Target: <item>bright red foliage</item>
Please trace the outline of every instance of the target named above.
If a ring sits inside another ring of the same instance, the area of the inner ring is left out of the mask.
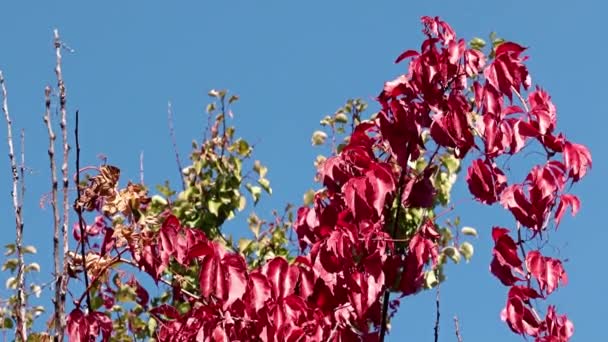
[[[581,205],[578,197],[563,193],[568,181],[578,182],[591,166],[591,156],[586,147],[566,140],[561,134],[555,135],[556,110],[547,93],[539,88],[529,93],[527,102],[519,92],[531,88],[531,79],[525,64],[524,47],[512,42],[504,42],[497,46],[493,57],[468,47],[464,40],[458,39],[450,26],[438,18],[422,17],[425,39],[420,51],[407,50],[397,58],[396,63],[409,59],[408,73],[386,83],[378,98],[381,109],[375,120],[358,124],[343,151],[324,162],[318,171],[325,188],[316,193],[313,206],[300,208],[294,226],[303,254],[291,263],[278,256],[257,269],[248,270],[243,256],[228,251],[218,242],[210,241],[200,232],[180,225],[174,216],[167,217],[159,233],[148,238],[144,250],[131,251],[138,264],[157,281],[171,260],[188,267],[193,261],[200,265],[199,283],[201,299],[192,303],[192,310],[182,314],[168,304],[152,308],[150,314],[161,321],[158,338],[163,341],[218,341],[241,340],[278,341],[373,341],[378,339],[382,317],[382,295],[388,290],[399,291],[403,297],[421,291],[425,270],[437,264],[439,235],[433,219],[427,218],[412,236],[404,252],[394,249],[394,206],[428,208],[435,204],[435,194],[431,177],[435,153],[422,173],[409,165],[429,150],[444,149],[462,160],[470,153],[477,154],[468,169],[466,178],[470,192],[477,201],[490,205],[498,201],[514,215],[518,227],[517,242],[507,228],[492,228],[494,247],[490,270],[509,290],[502,317],[514,332],[535,337],[537,341],[566,341],[573,333],[573,324],[550,305],[544,320],[533,309],[531,299],[543,299],[568,279],[560,261],[532,250],[525,255],[522,233],[530,232],[531,238],[542,238],[553,216],[556,227],[568,205],[576,213]],[[501,155],[518,153],[533,138],[547,151],[548,162],[533,168],[522,183],[507,183],[507,177],[496,161]],[[93,333],[107,334],[107,316],[94,312],[88,315],[76,308],[67,318],[71,340],[84,340]],[[423,142],[422,131],[429,131],[433,142]],[[538,290],[531,286],[530,277],[537,279]],[[562,160],[552,159],[556,153],[563,153]]]

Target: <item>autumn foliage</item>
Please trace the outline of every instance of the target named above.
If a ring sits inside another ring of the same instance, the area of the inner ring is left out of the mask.
[[[584,177],[593,162],[587,147],[570,141],[557,130],[557,111],[548,93],[534,84],[526,66],[525,46],[497,39],[487,47],[477,39],[469,44],[457,37],[451,26],[438,18],[422,17],[424,40],[419,50],[407,50],[395,60],[407,69],[406,73],[386,83],[377,97],[380,111],[367,119],[353,118],[352,132],[332,157],[318,161],[318,179],[323,187],[311,194],[310,203],[299,208],[292,223],[286,224],[279,215],[261,236],[237,248],[217,228],[242,206],[241,191],[248,191],[256,203],[263,189],[270,193],[265,168],[257,163],[251,167],[259,177],[257,185],[245,184],[243,170],[252,150],[246,142],[233,138],[234,131],[224,129],[228,100],[225,92],[211,94],[221,105],[206,141],[193,149],[192,166],[183,172],[187,188],[173,201],[171,195],[150,197],[141,183],[119,188],[119,169],[106,165],[78,187],[81,195],[73,207],[95,218],[82,237],[75,226],[74,240],[87,246],[86,256],[75,251],[70,258],[72,277],[87,276],[92,281],[67,317],[67,334],[71,341],[89,341],[101,335],[104,342],[120,332],[110,318],[114,306],[126,295],[135,304],[125,310],[123,328],[164,341],[378,341],[388,333],[387,322],[397,311],[399,299],[390,301],[391,293],[403,298],[443,282],[442,265],[463,255],[469,247],[451,243],[435,209],[449,204],[449,193],[459,168],[466,168],[466,182],[472,198],[486,205],[501,205],[514,216],[510,227],[483,227],[493,238],[493,258],[488,268],[507,293],[500,317],[514,333],[532,337],[536,341],[568,341],[574,331],[573,323],[552,304],[542,313],[536,305],[569,280],[562,261],[529,247],[529,241],[545,239],[555,232],[568,209],[574,216],[580,208],[580,200],[567,190]],[[499,159],[518,155],[532,143],[541,148],[547,160],[531,168],[523,180],[513,179],[500,166]],[[141,269],[159,286],[168,285],[165,298],[152,300],[142,279],[133,275]],[[285,246],[285,230],[291,224],[297,237],[296,250]],[[84,297],[92,297],[93,307],[85,308]],[[257,256],[251,254],[254,242]]]

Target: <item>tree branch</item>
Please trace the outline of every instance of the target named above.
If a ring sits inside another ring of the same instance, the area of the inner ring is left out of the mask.
[[[405,169],[401,171],[400,178],[398,184],[397,209],[395,215],[391,234],[391,238],[394,238],[397,230],[398,222],[399,217],[402,205],[401,201],[403,194],[404,183],[405,173]],[[390,288],[388,285],[384,294],[382,312],[381,318],[380,337],[379,341],[384,342],[384,340],[387,328],[388,311],[390,296]]]
[[[459,325],[459,321],[457,316],[454,316],[455,332],[457,340],[457,342],[463,342],[463,338],[462,338]]]
[[[176,162],[178,169],[178,173],[180,177],[182,185],[182,190],[186,190],[186,186],[183,174],[183,168],[181,162],[181,160],[177,146],[174,127],[173,112],[171,102],[168,102],[167,112],[168,114],[168,118],[169,132],[171,139],[172,145],[174,150]]]
[[[68,177],[68,163],[69,149],[67,129],[66,89],[62,73],[62,59],[61,50],[63,46],[59,36],[59,32],[56,28],[54,31],[54,44],[56,55],[56,63],[55,70],[59,95],[61,120],[60,125],[62,136],[63,157],[61,170],[62,172],[62,182],[63,196],[62,200],[63,210],[63,223],[61,228],[63,249],[63,269],[60,278],[60,298],[61,312],[59,336],[62,340],[66,323],[63,313],[68,282],[67,271],[68,266],[66,260],[66,256],[69,250],[68,241],[69,210],[68,197],[69,182]]]
[[[85,243],[87,238],[86,235],[84,220],[82,213],[82,207],[79,205],[75,207],[78,216],[80,232],[80,238],[81,254],[83,262],[84,278],[85,288],[89,288],[89,284],[88,275],[86,267],[86,262]],[[75,116],[75,128],[74,132],[75,134],[76,154],[76,170],[80,170],[80,155],[79,132],[79,112],[77,109]],[[77,192],[77,203],[80,203],[81,190],[80,185],[80,172],[76,172],[75,179],[76,186]],[[92,310],[91,300],[89,291],[86,292],[87,308],[90,310]]]
[[[12,174],[12,187],[11,194],[14,210],[16,225],[16,247],[18,263],[17,284],[17,319],[16,335],[20,337],[22,341],[27,341],[26,299],[25,290],[25,268],[22,248],[23,230],[24,226],[23,222],[21,201],[19,199],[19,194],[18,189],[20,180],[15,156],[12,133],[12,123],[8,107],[7,91],[2,71],[0,71],[0,86],[3,98],[2,105],[2,110],[4,113],[7,124],[7,138],[9,153],[9,157]]]
[[[48,153],[50,162],[51,182],[51,204],[53,211],[53,250],[55,285],[55,296],[53,300],[55,309],[54,312],[55,331],[57,339],[62,330],[61,319],[63,316],[63,306],[61,300],[61,295],[60,288],[62,269],[60,259],[59,243],[60,235],[60,226],[58,202],[58,184],[55,157],[55,144],[56,136],[53,130],[51,120],[51,89],[48,85],[45,89],[45,107],[44,122],[47,128],[49,139]]]
[[[440,284],[438,284],[436,288],[436,298],[435,302],[436,306],[436,313],[434,329],[434,341],[437,342],[439,341],[439,336],[440,316]]]

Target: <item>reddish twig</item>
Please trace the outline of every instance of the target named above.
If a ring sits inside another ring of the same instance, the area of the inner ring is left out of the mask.
[[[144,185],[144,153],[142,150],[140,153],[140,184]]]
[[[168,102],[167,112],[168,114],[168,118],[169,132],[171,140],[175,155],[176,162],[178,169],[178,173],[180,177],[182,185],[182,189],[185,190],[186,186],[183,174],[183,169],[176,140],[173,119],[173,112],[171,102]]]
[[[17,319],[16,335],[20,337],[22,341],[27,341],[26,297],[25,294],[25,268],[22,247],[24,223],[23,222],[21,201],[19,199],[19,194],[18,189],[20,179],[14,151],[12,132],[12,123],[8,107],[7,91],[4,78],[0,70],[0,85],[3,99],[2,104],[2,110],[4,113],[7,124],[7,139],[9,151],[9,157],[12,174],[12,186],[11,195],[13,203],[16,225],[16,247],[18,263],[17,284]]]

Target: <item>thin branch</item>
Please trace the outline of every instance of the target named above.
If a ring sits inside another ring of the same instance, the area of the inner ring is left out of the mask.
[[[0,85],[3,99],[2,104],[2,110],[4,113],[7,124],[7,139],[9,151],[9,157],[12,174],[12,186],[11,195],[13,203],[16,225],[16,247],[18,262],[17,287],[17,319],[16,335],[20,337],[22,341],[27,341],[26,299],[25,292],[25,268],[22,248],[23,230],[24,227],[22,213],[22,206],[19,197],[18,189],[19,183],[19,175],[14,150],[12,132],[12,123],[9,112],[7,91],[4,78],[0,70]]]
[[[388,311],[390,296],[390,287],[387,286],[384,294],[382,312],[381,318],[380,337],[379,341],[384,342],[387,326]],[[398,184],[397,209],[395,215],[391,234],[391,238],[394,238],[397,230],[398,222],[399,217],[402,205],[401,201],[403,194],[403,185],[405,177],[405,168],[401,172],[400,178]]]
[[[144,151],[141,151],[140,154],[140,184],[144,185]]]
[[[434,341],[437,342],[439,341],[439,335],[440,315],[440,285],[438,284],[436,288],[436,297],[435,301],[436,307],[436,313],[434,329]]]
[[[454,316],[455,332],[457,340],[457,342],[463,342],[463,339],[460,330],[458,317],[456,316]]]
[[[60,230],[60,226],[58,202],[58,186],[57,171],[55,159],[55,144],[56,136],[53,130],[51,120],[51,89],[48,85],[45,89],[45,108],[44,121],[48,130],[49,142],[48,153],[50,162],[51,180],[52,189],[51,192],[51,204],[53,211],[53,248],[55,285],[55,296],[53,300],[55,309],[54,314],[56,337],[59,336],[59,332],[62,331],[60,323],[63,316],[63,306],[61,300],[61,295],[60,288],[62,269],[60,259],[59,242]]]
[[[84,278],[85,288],[89,288],[89,283],[85,259],[86,261],[85,246],[86,236],[84,220],[82,213],[82,206],[78,205],[79,206],[75,206],[78,217],[79,222],[80,234],[81,241],[80,242],[81,250],[81,254],[83,261]],[[74,134],[75,132],[76,155],[76,170],[80,170],[80,155],[79,132],[79,112],[77,109],[75,116],[75,127]],[[75,179],[76,186],[77,192],[77,203],[80,203],[81,192],[80,181],[80,172],[76,172]],[[92,310],[91,300],[89,291],[86,292],[87,308],[90,310]]]
[[[173,112],[171,103],[169,100],[167,109],[168,117],[169,132],[171,139],[172,145],[174,150],[176,162],[178,169],[178,173],[180,177],[182,185],[182,189],[185,190],[186,186],[183,174],[183,168],[181,162],[181,160],[177,146],[174,127]]]
[[[25,130],[23,129],[22,128],[20,136],[21,144],[20,148],[21,156],[21,161],[19,169],[20,173],[21,180],[20,201],[20,206],[23,207],[24,200],[26,188],[25,183],[25,168],[26,170],[25,163]]]
[[[58,334],[62,339],[65,328],[65,318],[63,314],[68,279],[67,275],[68,267],[66,260],[66,256],[69,250],[68,241],[69,208],[68,199],[69,180],[68,175],[68,159],[69,151],[67,127],[66,93],[66,89],[62,73],[62,58],[61,51],[63,44],[60,39],[59,32],[56,28],[54,31],[54,44],[56,55],[56,63],[55,70],[59,95],[61,120],[60,125],[62,136],[63,157],[61,171],[62,169],[63,207],[63,222],[62,226],[63,252],[63,270],[61,275],[60,288],[61,319]]]

